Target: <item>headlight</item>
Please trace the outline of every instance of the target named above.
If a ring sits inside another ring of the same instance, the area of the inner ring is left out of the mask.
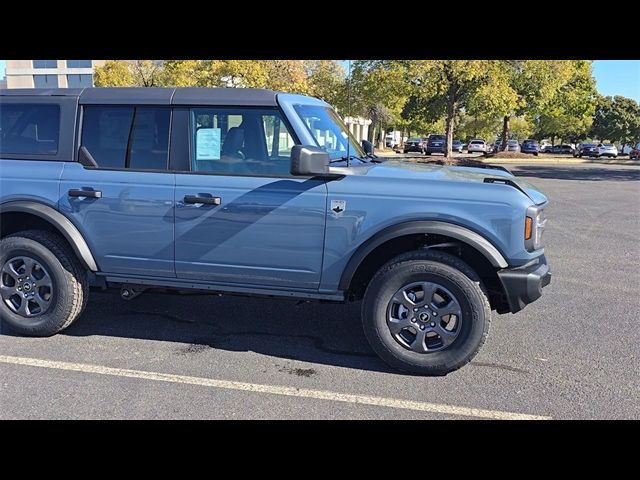
[[[532,206],[527,209],[525,220],[524,236],[525,248],[529,251],[533,251],[542,247],[542,237],[547,220],[542,207]]]

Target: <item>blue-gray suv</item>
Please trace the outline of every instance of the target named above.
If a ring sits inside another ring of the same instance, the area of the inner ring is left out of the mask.
[[[24,335],[50,336],[68,327],[82,314],[91,288],[119,287],[122,298],[131,299],[148,289],[189,290],[291,299],[361,303],[364,331],[373,349],[391,366],[414,373],[442,376],[472,360],[487,337],[491,313],[517,312],[538,298],[551,279],[542,244],[547,198],[537,189],[502,169],[431,165],[380,159],[367,141],[360,146],[329,104],[314,98],[265,90],[176,88],[64,89],[0,90],[0,316],[4,324]]]

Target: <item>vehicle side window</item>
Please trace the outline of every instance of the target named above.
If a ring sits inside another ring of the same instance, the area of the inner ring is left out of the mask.
[[[191,171],[233,175],[289,176],[290,168],[290,152],[295,142],[286,124],[278,111],[274,110],[231,108],[196,108],[191,110],[191,135],[192,139],[191,158]]]
[[[60,126],[60,106],[51,104],[0,104],[0,153],[17,154],[56,155],[58,150]]]
[[[113,168],[120,169],[129,168],[139,170],[167,170],[170,108],[151,107],[91,106],[84,108],[82,136],[82,146],[85,146],[100,168]]]

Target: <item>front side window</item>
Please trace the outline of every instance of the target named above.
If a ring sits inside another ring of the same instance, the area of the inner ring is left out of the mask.
[[[279,112],[271,109],[221,108],[196,108],[191,110],[191,171],[220,174],[239,175],[289,176],[290,168],[290,152],[295,143],[289,129]]]
[[[82,144],[89,152],[100,168],[109,168],[122,169],[129,168],[139,170],[166,170],[168,158],[168,145],[170,118],[170,109],[159,107],[129,107],[92,106],[84,108],[82,136]]]
[[[34,87],[37,88],[58,88],[58,75],[33,75]]]
[[[92,66],[92,61],[90,60],[67,60],[66,63],[68,68],[91,68]]]
[[[17,154],[56,155],[58,148],[60,125],[60,106],[50,104],[7,104],[0,103],[0,153]]]
[[[317,145],[328,152],[331,160],[339,160],[348,156],[364,157],[365,153],[334,110],[328,107],[312,105],[296,105],[294,108],[306,125]]]
[[[57,68],[57,60],[33,60],[33,68]]]
[[[67,84],[69,88],[81,88],[90,87],[93,85],[92,78],[92,74],[67,74]]]

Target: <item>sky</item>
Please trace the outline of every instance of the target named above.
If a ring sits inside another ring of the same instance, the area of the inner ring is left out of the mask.
[[[600,94],[605,95],[620,95],[632,98],[640,103],[640,60],[598,60],[594,62],[593,71],[597,84],[597,88]],[[0,79],[4,78],[5,74],[5,61],[0,59]]]

